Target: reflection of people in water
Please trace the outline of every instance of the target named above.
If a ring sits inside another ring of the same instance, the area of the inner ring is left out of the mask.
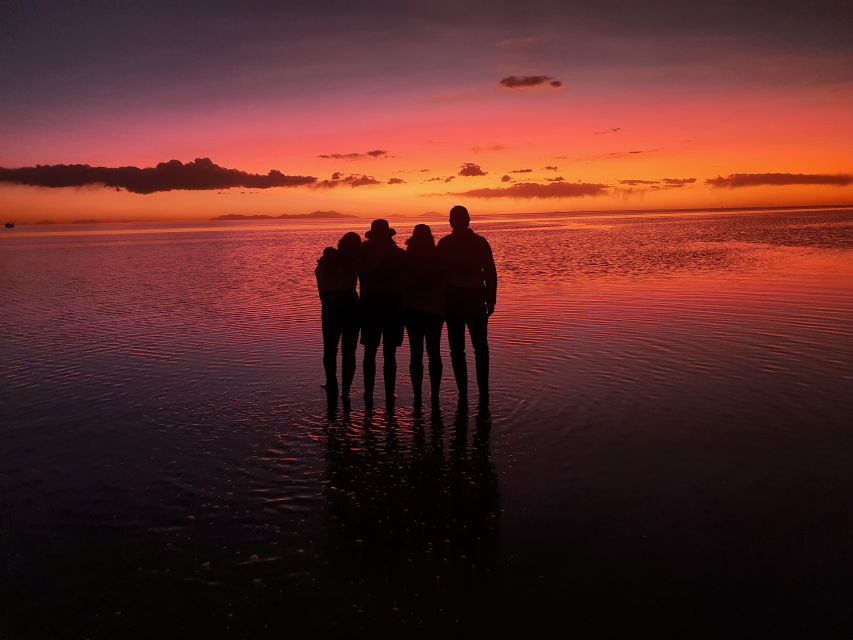
[[[401,618],[418,619],[422,613],[444,612],[445,618],[430,621],[438,627],[458,620],[473,619],[488,602],[495,583],[499,505],[497,480],[489,451],[489,418],[485,415],[478,416],[472,445],[469,445],[469,417],[463,408],[447,430],[438,411],[433,413],[431,424],[415,419],[409,448],[406,444],[405,432],[390,413],[388,418],[377,424],[366,418],[363,430],[346,423],[329,427],[327,449],[327,521],[330,569],[336,582],[355,591],[345,597],[359,601],[359,608],[376,610],[376,619],[386,625],[388,611],[395,606]],[[445,448],[445,430],[450,444]]]
[[[497,273],[490,245],[485,239],[470,229],[470,215],[465,207],[457,205],[450,210],[451,234],[442,238],[438,243],[438,250],[447,281],[446,319],[452,367],[461,399],[466,399],[468,387],[465,347],[465,331],[467,327],[474,350],[479,399],[482,405],[487,405],[489,398],[489,352],[487,336],[488,319],[494,311],[496,302]]]
[[[348,232],[339,240],[337,248],[327,247],[318,262],[315,272],[322,308],[321,317],[323,340],[323,362],[326,380],[325,389],[330,399],[337,398],[338,388],[336,370],[338,347],[340,343],[342,360],[341,373],[341,394],[345,402],[348,401],[356,365],[356,352],[359,330],[358,297],[356,286],[359,261],[361,253],[361,239],[357,233]]]
[[[402,344],[403,326],[401,299],[404,283],[405,253],[393,240],[396,231],[389,226],[387,220],[379,219],[373,221],[370,229],[365,235],[367,240],[363,245],[362,267],[359,275],[362,306],[362,334],[361,341],[364,347],[363,369],[364,377],[364,399],[367,407],[372,407],[376,367],[376,357],[380,342],[383,348],[383,365],[386,405],[393,405],[395,400],[396,368],[396,349]]]
[[[408,259],[406,285],[403,295],[403,308],[405,324],[410,346],[410,370],[415,408],[420,407],[422,402],[423,361],[424,343],[428,356],[432,406],[438,403],[442,372],[440,346],[445,302],[444,275],[437,258],[436,246],[430,227],[425,224],[417,224],[411,236],[406,242]]]

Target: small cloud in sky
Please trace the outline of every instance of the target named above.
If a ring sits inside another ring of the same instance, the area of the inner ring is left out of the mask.
[[[476,164],[472,163],[463,163],[458,174],[460,176],[472,177],[475,176],[482,176],[487,175],[487,172],[484,172],[480,166]]]
[[[594,131],[593,134],[596,135],[604,135],[612,133],[616,133],[622,131],[622,127],[616,127],[614,128],[606,129],[598,131]]]
[[[574,158],[574,161],[580,162],[584,162],[604,160],[611,160],[635,157],[639,155],[657,152],[659,149],[648,149],[646,150],[634,150],[615,152]],[[570,156],[555,156],[556,159],[571,160]]]
[[[506,187],[476,189],[467,191],[433,195],[448,195],[478,198],[512,198],[517,199],[574,198],[578,197],[606,195],[607,191],[607,184],[555,182],[550,184],[530,183],[521,183]]]
[[[351,160],[365,158],[373,158],[388,157],[388,151],[377,149],[364,152],[337,153],[327,154],[322,154],[317,156],[318,158],[342,160]]]
[[[628,186],[630,189],[623,189],[619,190],[623,195],[628,194],[642,193],[645,190],[657,191],[664,190],[679,189],[696,182],[696,178],[663,178],[661,179],[627,179],[619,180],[619,184]]]
[[[558,169],[558,167],[557,166],[549,165],[545,167],[544,170],[553,171],[557,171]]]
[[[620,180],[619,183],[620,184],[632,186],[643,185],[649,185],[658,184],[658,180],[632,179],[628,179],[624,180]]]
[[[381,184],[380,181],[371,176],[354,174],[344,177],[337,171],[330,180],[325,180],[315,183],[313,187],[319,189],[323,189],[334,188],[348,185],[353,188],[357,187]]]
[[[500,80],[499,84],[503,87],[513,89],[534,87],[547,84],[554,88],[558,88],[562,86],[562,82],[550,76],[541,75],[525,76],[508,76]]]
[[[507,182],[511,182],[513,179],[508,175],[503,175],[500,181],[505,183]]]
[[[511,170],[510,173],[518,174],[521,173],[529,173],[533,172],[533,169],[529,168],[523,168],[525,169],[521,169]]]
[[[394,184],[404,184],[405,182],[406,181],[400,178],[393,177],[388,180],[387,184],[391,185]]]
[[[561,176],[557,176],[559,177],[551,178],[546,178],[544,179],[548,182],[561,182],[565,181],[565,178]]]
[[[739,173],[705,180],[705,183],[715,188],[727,188],[731,189],[745,187],[762,186],[813,185],[846,186],[853,184],[853,175],[847,174],[803,174],[781,173]]]

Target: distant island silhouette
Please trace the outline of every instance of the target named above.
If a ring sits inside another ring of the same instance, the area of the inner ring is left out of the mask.
[[[358,217],[353,215],[345,214],[335,211],[322,211],[318,210],[313,212],[304,214],[283,214],[276,216],[272,215],[260,214],[249,215],[243,214],[227,214],[211,218],[211,220],[243,220],[266,219],[329,219],[352,218]]]

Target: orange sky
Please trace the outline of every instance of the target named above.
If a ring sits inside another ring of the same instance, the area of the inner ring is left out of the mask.
[[[262,214],[302,213],[319,209],[369,216],[445,211],[458,202],[483,213],[652,208],[684,208],[853,203],[853,177],[801,183],[796,175],[852,176],[853,94],[848,49],[776,47],[775,33],[722,33],[723,21],[710,27],[653,38],[663,23],[651,22],[620,40],[607,30],[578,34],[571,50],[554,34],[553,24],[528,22],[511,31],[505,23],[430,27],[429,38],[413,26],[412,38],[370,47],[362,39],[347,61],[349,30],[341,33],[334,56],[311,39],[301,42],[300,59],[268,57],[279,39],[230,51],[229,65],[242,63],[242,75],[208,76],[213,44],[206,39],[188,44],[189,59],[172,66],[144,68],[157,53],[137,51],[123,39],[77,44],[83,54],[49,80],[19,71],[11,105],[0,109],[0,168],[64,163],[147,167],[173,159],[208,158],[223,167],[265,175],[270,169],[327,180],[334,174],[368,176],[380,182],[364,186],[244,188],[136,193],[96,186],[49,188],[0,182],[0,213],[20,222],[40,220],[207,218],[225,213]],[[506,189],[525,181],[547,186],[557,176],[566,182],[602,185],[597,195],[521,198],[496,190],[488,199],[469,192],[481,189]],[[712,187],[705,180],[733,174],[792,174],[771,185]],[[505,76],[538,74],[563,84],[554,88],[547,82],[511,88],[498,83]],[[128,58],[142,66],[136,76],[105,62],[100,53]],[[374,148],[387,155],[352,159],[319,158],[323,154],[363,153]],[[831,28],[817,22],[804,31],[818,42]],[[475,163],[485,175],[459,176],[463,163]],[[241,35],[259,37],[260,24],[249,21]],[[694,180],[679,186],[657,182],[665,179]],[[223,27],[211,17],[201,31]],[[445,65],[441,74],[421,58]],[[16,53],[30,45],[19,39]]]

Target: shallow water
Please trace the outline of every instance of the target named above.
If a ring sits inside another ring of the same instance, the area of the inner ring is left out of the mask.
[[[498,306],[490,324],[493,387],[490,415],[458,411],[446,353],[442,410],[415,415],[407,382],[407,349],[400,350],[397,411],[366,416],[358,400],[351,414],[328,415],[323,394],[318,302],[313,277],[314,259],[348,227],[340,222],[73,225],[17,228],[0,234],[0,418],[0,595],[7,609],[0,619],[0,638],[112,638],[181,632],[188,637],[337,636],[531,628],[551,617],[575,632],[594,624],[600,634],[647,626],[696,636],[774,628],[812,637],[838,632],[851,624],[853,540],[853,210],[784,211],[493,217],[474,225],[493,245],[499,272]],[[418,219],[392,221],[404,239]]]

